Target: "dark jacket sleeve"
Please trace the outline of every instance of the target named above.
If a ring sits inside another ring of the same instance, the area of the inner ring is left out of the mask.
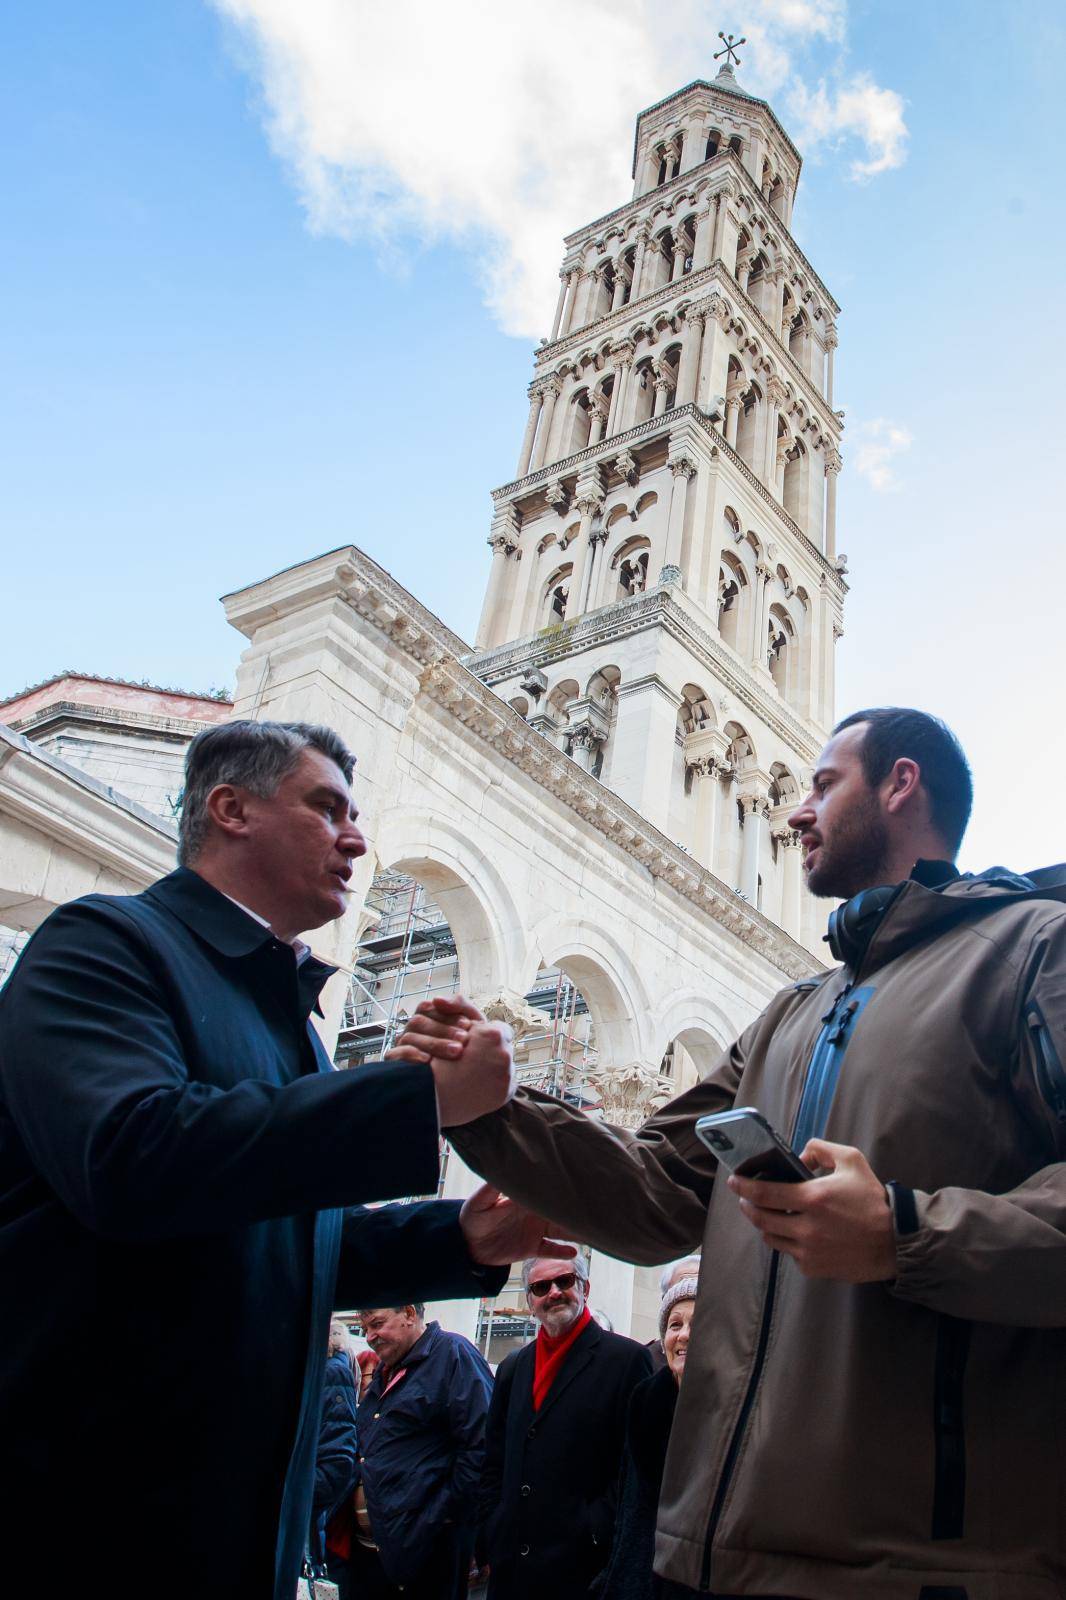
[[[490,1558],[490,1523],[501,1504],[508,1410],[518,1356],[517,1351],[503,1361],[498,1369],[486,1421],[484,1452],[479,1493],[478,1526],[476,1552],[479,1565],[484,1566]]]
[[[446,1515],[456,1523],[472,1526],[477,1518],[481,1478],[484,1460],[486,1423],[493,1387],[491,1371],[476,1351],[464,1341],[457,1340],[454,1347],[454,1365],[448,1399],[448,1419],[455,1450]]]
[[[337,1308],[364,1309],[442,1299],[492,1297],[501,1290],[509,1274],[507,1267],[484,1267],[472,1261],[459,1224],[461,1201],[425,1201],[407,1205],[352,1209],[344,1217],[340,1261],[334,1303]]]
[[[84,1226],[105,1236],[136,1239],[225,1230],[269,1218],[433,1191],[438,1175],[438,1132],[433,1077],[426,1065],[393,1062],[370,1065],[356,1072],[310,1074],[283,1085],[249,1077],[227,1088],[191,1079],[147,941],[138,926],[111,903],[89,900],[62,907],[39,929],[0,998],[0,1091],[30,1158],[64,1204]]]
[[[621,1466],[623,1460],[630,1402],[634,1389],[653,1373],[650,1353],[645,1347],[634,1342],[632,1353],[615,1389],[613,1409],[607,1424],[605,1446],[610,1453],[612,1468],[607,1485],[600,1494],[589,1499],[589,1512],[592,1531],[598,1542],[606,1545],[609,1551],[613,1540]]]
[[[357,1457],[356,1416],[357,1397],[354,1377],[346,1357],[330,1359],[326,1364],[322,1415],[315,1469],[313,1515],[314,1519],[332,1512],[353,1484]]]

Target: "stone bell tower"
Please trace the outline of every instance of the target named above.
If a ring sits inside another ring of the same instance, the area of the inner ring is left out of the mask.
[[[534,726],[789,933],[811,943],[819,936],[805,905],[797,842],[785,823],[834,716],[834,645],[841,632],[845,562],[836,554],[835,496],[842,418],[832,407],[837,304],[789,233],[802,159],[769,105],[740,89],[730,58],[712,81],[696,81],[641,113],[636,122],[631,200],[567,237],[553,331],[538,349],[516,479],[493,492],[492,567],[472,668]]]

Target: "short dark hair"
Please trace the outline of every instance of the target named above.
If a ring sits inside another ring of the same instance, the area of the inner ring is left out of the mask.
[[[303,723],[236,720],[201,731],[191,742],[186,753],[185,780],[179,826],[178,862],[188,866],[202,850],[208,830],[207,798],[213,788],[224,783],[240,786],[261,797],[270,798],[307,748],[317,749],[339,767],[350,785],[356,760],[338,734],[328,726]]]
[[[956,736],[941,719],[911,708],[884,707],[855,712],[837,723],[833,730],[834,736],[851,726],[866,725],[866,732],[859,751],[866,780],[871,787],[883,781],[899,758],[913,759],[920,768],[922,785],[929,796],[931,822],[943,838],[953,860],[958,851],[972,810],[973,784],[969,763]]]

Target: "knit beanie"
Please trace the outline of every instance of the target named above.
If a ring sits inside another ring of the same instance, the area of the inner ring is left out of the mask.
[[[664,1337],[671,1310],[679,1302],[696,1299],[698,1282],[694,1275],[680,1280],[668,1290],[661,1303],[659,1315],[659,1328],[660,1342]]]

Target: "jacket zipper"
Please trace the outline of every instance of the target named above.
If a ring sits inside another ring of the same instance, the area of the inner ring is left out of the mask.
[[[934,1388],[934,1491],[931,1534],[932,1540],[959,1539],[964,1533],[966,1470],[963,1402],[965,1374],[972,1324],[941,1314],[937,1327]]]
[[[1066,1121],[1066,1072],[1059,1056],[1040,1008],[1035,1001],[1029,1001],[1025,1013],[1026,1021],[1032,1034],[1036,1057],[1036,1072],[1038,1087],[1045,1102],[1051,1107],[1059,1121]]]
[[[850,984],[843,989],[823,1018],[823,1025],[812,1051],[790,1140],[798,1154],[810,1138],[819,1136],[824,1128],[835,1089],[852,1024],[872,994],[870,988],[853,992]],[[766,1286],[754,1359],[743,1401],[730,1440],[711,1511],[705,1541],[699,1588],[709,1590],[713,1542],[759,1387],[770,1335],[781,1254],[773,1252]]]

